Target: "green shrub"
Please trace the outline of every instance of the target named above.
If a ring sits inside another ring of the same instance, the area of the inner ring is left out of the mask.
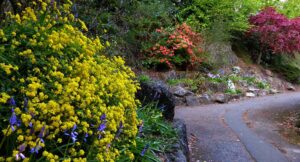
[[[193,27],[198,31],[207,31],[208,34],[213,37],[215,36],[214,40],[217,39],[227,39],[231,37],[231,32],[238,31],[245,31],[249,27],[248,20],[249,15],[258,11],[259,7],[259,3],[257,1],[249,0],[239,1],[241,0],[193,0],[190,4],[183,8],[181,10],[178,15],[179,21],[186,22]]]
[[[87,22],[87,25],[91,32],[90,34],[95,34],[100,35],[103,40],[110,42],[110,46],[107,50],[108,55],[122,55],[126,57],[128,63],[140,66],[141,62],[137,60],[143,48],[143,44],[148,41],[151,32],[155,31],[158,28],[172,26],[175,22],[174,18],[175,7],[171,1],[159,0],[106,0],[102,1],[96,0],[89,0],[87,4],[85,0],[80,0],[75,2],[78,4],[78,14],[80,18]]]
[[[144,74],[140,75],[137,77],[137,80],[141,83],[147,83],[151,82],[151,78],[147,75],[142,75]]]
[[[295,83],[300,84],[300,68],[298,64],[293,61],[293,59],[286,56],[276,56],[276,57],[272,59],[271,65],[270,65],[273,70],[281,74],[289,81]]]
[[[160,160],[157,155],[165,156],[166,153],[171,152],[176,150],[172,150],[172,146],[179,140],[176,132],[172,126],[173,125],[165,120],[162,115],[162,112],[157,108],[155,103],[153,103],[140,108],[137,111],[138,117],[141,121],[142,119],[142,123],[139,127],[139,135],[136,140],[137,142],[137,147],[132,148],[135,155],[135,161],[139,162],[142,161],[152,161],[159,162]],[[129,159],[125,156],[120,158],[120,161],[129,161]]]
[[[136,143],[135,139],[138,131],[137,126],[139,122],[136,115],[137,102],[135,98],[135,93],[138,87],[134,80],[134,73],[124,65],[123,59],[116,57],[109,59],[102,56],[104,47],[98,38],[92,39],[85,36],[82,31],[87,31],[85,24],[70,13],[71,4],[70,0],[58,7],[55,2],[51,4],[39,0],[30,2],[32,7],[27,8],[20,14],[8,14],[6,20],[1,22],[0,37],[0,106],[0,161],[14,161],[22,159],[27,161],[112,161],[125,155],[132,159],[135,155],[128,149]]]
[[[191,2],[181,7],[180,11],[177,15],[179,22],[185,22],[190,25],[194,28],[199,32],[204,32],[208,40],[215,41],[225,41],[234,38],[245,31],[249,28],[248,18],[251,14],[255,14],[262,8],[266,6],[278,6],[278,8],[282,8],[282,3],[278,0],[267,0],[269,1],[261,0],[191,0]],[[288,6],[296,6],[291,4]]]

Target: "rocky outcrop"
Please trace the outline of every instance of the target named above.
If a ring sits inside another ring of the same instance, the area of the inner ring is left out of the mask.
[[[150,103],[157,102],[157,108],[161,109],[164,117],[166,119],[172,121],[174,117],[175,100],[173,94],[169,92],[168,88],[167,87],[163,82],[159,81],[150,81],[152,82],[148,82],[142,83],[140,85],[141,89],[137,91],[136,97],[141,101],[143,105],[146,105]]]
[[[233,65],[237,63],[238,62],[238,58],[235,54],[232,49],[232,47],[230,43],[222,42],[215,42],[210,44],[209,44],[205,50],[206,51],[210,54],[210,60],[216,64],[223,65]]]
[[[173,123],[173,126],[177,133],[178,137],[178,142],[172,146],[172,152],[167,153],[166,161],[169,162],[188,162],[189,160],[189,152],[187,135],[186,126],[183,120],[179,119],[175,119]]]

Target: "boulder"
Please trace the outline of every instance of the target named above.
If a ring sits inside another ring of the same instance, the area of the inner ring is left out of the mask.
[[[169,91],[167,87],[163,82],[157,81],[149,81],[151,82],[141,83],[140,84],[141,89],[136,93],[137,100],[138,98],[142,103],[142,105],[146,105],[155,102],[157,102],[157,108],[158,108],[163,111],[162,112],[162,113],[165,119],[172,121],[174,117],[175,100],[173,95]]]
[[[193,93],[192,92],[187,90],[184,88],[180,86],[175,86],[171,88],[170,91],[172,93],[176,96],[180,97],[184,97],[189,95],[193,95]]]
[[[269,70],[265,70],[266,75],[270,77],[273,77],[273,73]]]
[[[185,97],[187,106],[199,106],[200,104],[197,96],[187,96]]]
[[[238,63],[238,58],[232,49],[232,47],[231,43],[227,42],[214,42],[204,46],[207,48],[203,49],[209,53],[210,55],[210,59],[212,63],[219,65],[234,65]]]
[[[215,102],[222,103],[228,103],[230,98],[227,94],[221,93],[216,93],[215,95],[214,93],[213,99]]]
[[[200,104],[211,104],[212,103],[212,99],[211,98],[208,94],[204,94],[204,95],[198,97],[198,100]]]

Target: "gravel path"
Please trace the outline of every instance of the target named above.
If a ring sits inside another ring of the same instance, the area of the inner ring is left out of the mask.
[[[203,161],[212,162],[246,162],[250,161],[265,162],[285,162],[289,161],[294,162],[300,162],[300,147],[289,144],[279,135],[274,124],[271,119],[263,115],[259,115],[261,111],[266,111],[279,112],[298,108],[300,112],[300,92],[295,92],[250,99],[233,103],[225,104],[208,105],[197,107],[180,107],[176,109],[175,118],[179,118],[185,120],[187,128],[191,151],[191,162]]]

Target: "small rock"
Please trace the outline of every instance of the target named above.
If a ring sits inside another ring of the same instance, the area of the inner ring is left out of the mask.
[[[293,85],[289,84],[287,87],[287,90],[292,91],[296,91],[296,89]]]
[[[202,104],[208,104],[212,103],[212,99],[211,98],[208,94],[205,94],[201,96],[198,98],[199,103]]]
[[[258,92],[258,96],[266,96],[267,95],[267,91],[265,90],[261,90]]]
[[[187,96],[185,97],[187,106],[199,106],[200,104],[198,100],[198,97],[194,96]]]
[[[233,82],[229,79],[227,82],[228,89],[233,90],[231,91],[236,91],[236,88]]]
[[[173,93],[175,96],[182,97],[190,95],[194,95],[193,94],[192,92],[187,90],[180,86],[174,86],[176,87],[172,87],[170,90],[172,94]]]
[[[248,85],[247,81],[241,80],[239,82],[241,86],[245,87],[249,86]]]
[[[255,92],[259,91],[259,89],[252,87],[248,87],[248,92]]]
[[[248,92],[244,95],[247,97],[255,97],[257,95],[251,92]]]
[[[266,75],[270,77],[273,77],[273,73],[269,70],[265,70]]]
[[[174,96],[175,100],[175,105],[178,106],[182,106],[186,105],[185,98]]]
[[[273,82],[274,79],[273,78],[269,76],[268,78],[267,76],[267,81],[269,82]]]
[[[222,82],[223,83],[217,83],[210,82],[206,83],[206,85],[207,89],[213,92],[224,92],[228,89],[227,84]]]
[[[234,66],[232,69],[233,73],[237,74],[241,72],[241,68],[237,66]]]
[[[230,100],[229,99],[228,95],[221,93],[216,93],[213,97],[215,102],[222,103],[226,103]]]
[[[238,100],[243,97],[243,94],[233,94],[229,96],[231,97],[230,98],[233,100]]]
[[[280,92],[276,89],[272,89],[268,92],[271,94],[276,94]]]

